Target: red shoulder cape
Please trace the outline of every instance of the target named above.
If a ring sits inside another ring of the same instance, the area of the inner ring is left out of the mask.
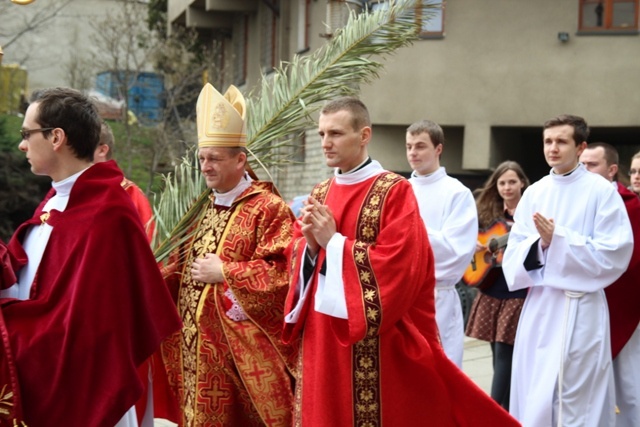
[[[114,161],[93,165],[79,177],[72,189],[66,211],[51,216],[49,223],[54,227],[33,284],[30,300],[0,299],[0,305],[5,321],[1,333],[8,338],[4,343],[4,352],[0,352],[0,383],[7,380],[2,374],[13,357],[21,396],[20,403],[26,424],[31,427],[46,426],[113,426],[135,402],[143,388],[135,369],[158,348],[162,339],[180,327],[180,321],[149,246],[143,229],[129,197],[120,185],[123,177]],[[28,221],[17,230],[9,244],[10,251],[17,260],[24,256],[21,242],[28,225],[34,221]],[[37,222],[46,200],[35,211],[33,219]]]

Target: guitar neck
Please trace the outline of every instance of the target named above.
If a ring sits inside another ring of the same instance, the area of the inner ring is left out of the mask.
[[[509,235],[509,233],[507,233],[499,237],[495,238],[494,238],[489,242],[488,247],[489,251],[493,253],[494,252],[507,246],[508,239]]]

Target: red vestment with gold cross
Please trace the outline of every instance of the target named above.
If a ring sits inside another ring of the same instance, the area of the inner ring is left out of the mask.
[[[182,330],[163,343],[163,356],[170,386],[176,395],[182,418],[171,420],[183,426],[287,426],[291,425],[293,376],[296,347],[284,345],[280,339],[284,301],[287,291],[288,279],[284,252],[291,238],[293,215],[286,203],[272,192],[270,183],[255,181],[228,207],[215,205],[215,195],[203,211],[193,237],[171,258],[166,270],[165,279],[176,300],[184,325]],[[223,262],[224,283],[208,284],[192,280],[190,269],[194,259],[203,257],[208,253],[218,254]]]
[[[296,393],[294,425],[319,427],[340,426],[517,426],[516,422],[447,358],[440,344],[435,319],[434,293],[435,279],[433,255],[411,186],[404,178],[383,170],[376,161],[362,169],[366,174],[357,182],[341,183],[339,176],[317,185],[311,195],[330,208],[335,218],[338,233],[345,237],[342,259],[342,278],[348,319],[326,315],[314,309],[319,276],[327,253],[322,248],[318,255],[308,294],[296,323],[286,323],[284,333],[285,342],[302,336]],[[289,314],[299,299],[298,279],[306,244],[300,228],[296,224],[292,243],[289,248],[291,285],[284,312]],[[326,272],[337,266],[326,263]]]

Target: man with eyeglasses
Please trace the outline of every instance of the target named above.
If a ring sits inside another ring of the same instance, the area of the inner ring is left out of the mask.
[[[0,294],[0,331],[3,338],[0,353],[0,425],[59,426],[138,426],[133,405],[141,395],[143,387],[136,370],[159,346],[162,339],[179,328],[180,323],[134,207],[121,186],[123,176],[114,161],[92,165],[93,155],[100,136],[100,120],[96,108],[88,98],[73,89],[55,88],[36,93],[25,115],[19,148],[24,152],[34,174],[50,176],[53,187],[30,219],[18,228],[7,246],[3,244],[0,250],[4,262]]]
[[[619,156],[615,147],[603,142],[589,143],[579,159],[590,172],[600,175],[611,182],[622,198],[633,230],[634,248],[632,258],[626,271],[614,282],[605,289],[609,311],[611,342],[611,351],[615,384],[616,402],[619,412],[616,418],[616,427],[632,427],[640,425],[640,403],[637,398],[640,393],[640,366],[637,362],[640,351],[640,303],[640,287],[637,282],[640,277],[640,199],[617,181],[618,174]]]

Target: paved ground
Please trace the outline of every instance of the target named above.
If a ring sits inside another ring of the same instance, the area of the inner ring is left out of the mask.
[[[477,384],[488,393],[490,392],[491,382],[493,373],[491,351],[487,342],[465,337],[463,359],[463,371]],[[165,420],[155,419],[155,427],[172,427],[176,425]]]
[[[467,337],[465,337],[463,360],[463,371],[477,384],[488,393],[490,392],[492,377],[493,373],[492,366],[492,359],[490,347],[488,342],[482,341]]]

